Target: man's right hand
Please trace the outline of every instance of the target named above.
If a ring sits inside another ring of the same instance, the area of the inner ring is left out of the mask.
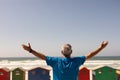
[[[22,46],[24,50],[29,51],[31,50],[31,46],[29,42],[28,45],[29,46],[22,44]]]

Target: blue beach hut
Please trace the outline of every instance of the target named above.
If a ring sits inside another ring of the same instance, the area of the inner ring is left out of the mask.
[[[37,68],[34,68],[30,70],[28,70],[28,80],[50,80],[50,70],[43,68],[39,67],[35,67]]]

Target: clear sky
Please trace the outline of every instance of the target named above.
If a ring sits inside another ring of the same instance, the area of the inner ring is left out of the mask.
[[[102,51],[97,55],[100,56],[120,56],[120,4],[120,0],[0,0],[0,57],[33,57],[33,55],[27,52],[22,49],[21,44],[26,44],[30,41],[32,48],[38,51],[50,56],[61,56],[60,50],[62,45],[65,43],[70,43],[73,47],[73,56],[85,55],[85,54],[90,52],[98,47],[102,41],[109,41],[109,45]]]

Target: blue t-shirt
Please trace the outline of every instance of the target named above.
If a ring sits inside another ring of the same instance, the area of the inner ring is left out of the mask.
[[[70,58],[66,58],[54,57],[46,56],[46,59],[47,65],[51,66],[53,70],[53,80],[77,80],[78,72],[79,72],[79,68],[84,62],[86,58],[85,56],[77,57]]]

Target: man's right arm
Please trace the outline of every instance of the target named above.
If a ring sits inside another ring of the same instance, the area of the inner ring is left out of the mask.
[[[43,60],[46,60],[46,56],[43,54],[32,49],[30,43],[28,43],[28,46],[23,44],[22,46],[24,50],[25,50],[31,53],[35,56]]]

